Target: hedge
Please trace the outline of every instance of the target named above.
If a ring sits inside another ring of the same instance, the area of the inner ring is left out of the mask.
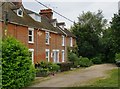
[[[4,39],[2,43],[2,88],[5,89],[19,89],[26,86],[30,84],[30,83],[35,77],[35,68],[33,67],[29,52],[27,48],[22,44],[14,38],[12,37],[8,37]]]

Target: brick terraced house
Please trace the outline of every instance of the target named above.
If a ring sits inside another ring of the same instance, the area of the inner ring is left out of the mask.
[[[53,14],[52,9],[48,9],[40,10],[39,14],[27,9],[26,10],[22,4],[22,0],[21,2],[0,2],[0,7],[2,4],[2,10],[0,14],[0,23],[2,27],[1,32],[2,30],[3,36],[6,35],[12,36],[14,37],[21,42],[28,48],[31,53],[32,61],[33,64],[39,63],[41,61],[45,61],[59,63],[68,61],[67,60],[67,47],[69,47],[72,49],[76,44],[75,36],[63,26],[65,26],[65,24],[64,22],[60,22],[58,23],[57,19],[53,19]]]

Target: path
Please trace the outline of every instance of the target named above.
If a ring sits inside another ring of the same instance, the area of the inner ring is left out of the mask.
[[[116,65],[110,64],[103,64],[99,65],[95,65],[84,69],[82,69],[68,73],[69,74],[57,74],[57,75],[53,77],[49,80],[44,81],[38,84],[36,84],[30,87],[68,87],[76,83],[80,83],[88,81],[92,79],[94,79],[100,77],[105,77],[106,75],[105,71],[110,70],[118,67],[114,66]]]

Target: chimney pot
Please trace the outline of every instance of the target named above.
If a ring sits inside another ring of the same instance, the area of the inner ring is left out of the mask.
[[[39,11],[41,12],[39,13],[40,15],[48,18],[48,19],[52,19],[53,15],[52,9],[44,9]]]

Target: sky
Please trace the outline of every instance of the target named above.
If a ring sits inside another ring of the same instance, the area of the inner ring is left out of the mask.
[[[85,12],[89,11],[97,13],[98,10],[102,10],[103,12],[104,18],[108,20],[109,21],[111,21],[111,19],[115,13],[118,13],[118,1],[120,0],[88,0],[90,1],[86,0],[43,0],[45,1],[41,0],[37,0],[39,1],[47,6],[61,14],[66,17],[73,21],[77,22],[77,17],[82,14],[83,10]],[[24,7],[37,13],[40,13],[38,12],[42,9],[46,9],[46,8],[42,6],[34,0],[29,0],[29,3],[28,0],[22,0],[23,2]],[[53,18],[57,18],[57,21],[60,22],[65,22],[66,24],[66,28],[70,29],[69,28],[74,25],[73,24],[73,23],[56,14],[57,13],[53,13]]]

